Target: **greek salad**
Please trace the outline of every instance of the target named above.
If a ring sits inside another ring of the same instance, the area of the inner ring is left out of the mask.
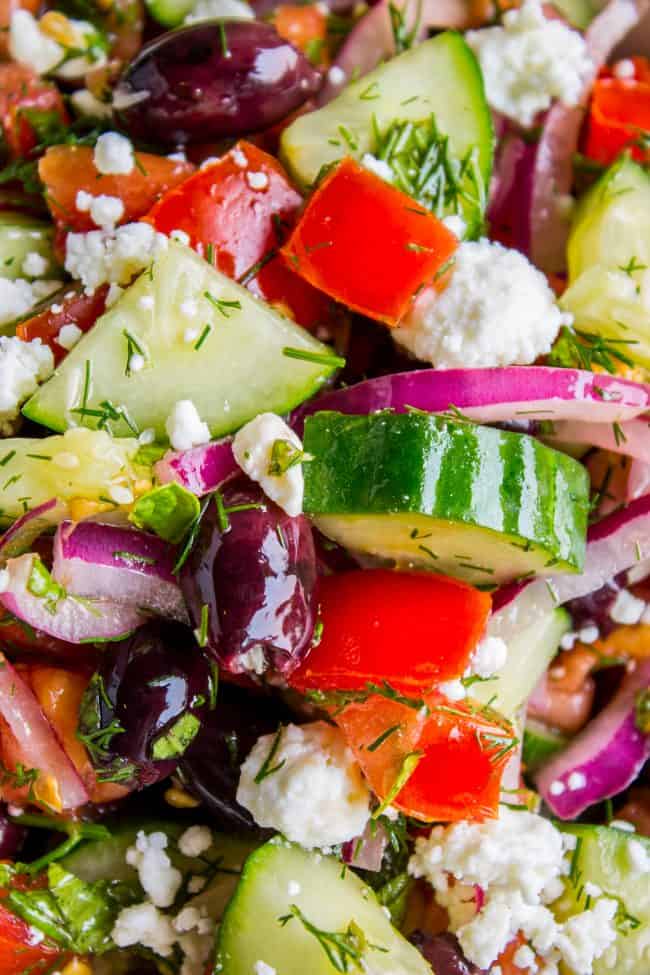
[[[650,2],[643,0],[0,0],[0,975],[650,975]]]

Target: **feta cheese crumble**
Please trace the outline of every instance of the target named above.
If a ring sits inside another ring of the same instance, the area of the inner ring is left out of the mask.
[[[280,736],[273,759],[273,770],[261,778],[259,774],[276,740],[274,734],[260,737],[243,765],[236,800],[249,811],[260,826],[276,829],[290,840],[308,848],[331,846],[347,841],[362,833],[369,819],[369,804],[370,794],[359,767],[340,730],[321,721],[299,726],[291,724],[280,729]]]
[[[98,227],[105,230],[113,230],[124,214],[125,210],[123,201],[118,197],[102,194],[96,197],[80,189],[76,195],[75,204],[77,209],[81,212],[89,212],[91,218]]]
[[[626,589],[621,589],[617,594],[614,602],[609,611],[609,615],[613,622],[620,624],[624,624],[633,625],[641,621],[646,605],[645,601],[636,597]]]
[[[169,917],[156,908],[154,904],[147,902],[143,902],[121,910],[116,919],[111,935],[117,947],[124,948],[139,944],[150,949],[162,957],[168,957],[171,953],[177,937]]]
[[[466,676],[475,675],[484,679],[488,679],[503,669],[507,660],[508,650],[506,643],[500,637],[486,636],[477,646],[472,655]]]
[[[69,233],[66,239],[65,269],[75,278],[83,283],[87,293],[91,293],[104,283],[124,285],[129,283],[132,277],[148,267],[158,254],[167,247],[168,237],[156,232],[149,224],[139,222],[122,225],[113,231],[99,230],[82,233]]]
[[[110,131],[102,134],[98,137],[94,150],[93,158],[96,169],[103,174],[128,174],[132,172],[135,164],[133,146],[129,139],[119,133]]]
[[[262,190],[267,188],[269,184],[268,176],[263,172],[253,172],[249,171],[246,175],[246,179],[249,186],[253,189],[258,190]]]
[[[187,450],[195,446],[210,442],[210,430],[206,423],[202,421],[196,408],[191,400],[181,400],[175,404],[170,415],[166,421],[165,428],[173,450]]]
[[[26,277],[31,278],[41,277],[47,272],[49,265],[49,261],[37,252],[29,252],[25,258],[22,267],[22,272]]]
[[[233,454],[240,468],[253,480],[260,484],[265,493],[288,514],[294,518],[302,512],[304,489],[304,480],[301,461],[302,457],[302,443],[293,430],[278,416],[272,413],[263,413],[245,425],[236,435],[233,442]]]
[[[182,882],[182,873],[172,866],[170,858],[165,851],[168,843],[167,835],[162,832],[154,832],[146,834],[141,830],[137,833],[136,844],[128,849],[126,855],[126,862],[137,869],[142,888],[156,907],[169,907],[174,901]]]
[[[20,415],[20,407],[36,390],[39,383],[48,378],[54,369],[54,359],[51,349],[38,339],[27,343],[16,337],[0,336],[0,436],[10,436],[15,432]]]
[[[549,352],[561,326],[572,320],[561,312],[544,275],[516,250],[483,239],[476,242],[464,242],[458,247],[449,284],[441,293],[432,288],[424,290],[401,324],[391,331],[395,340],[420,360],[427,361],[441,369],[498,366],[533,363],[539,356]]]
[[[37,74],[54,74],[59,77],[67,79],[81,78],[91,69],[100,66],[106,62],[106,53],[96,28],[89,22],[67,18],[67,25],[71,42],[68,46],[62,45],[47,32],[45,18],[40,22],[27,10],[19,9],[12,12],[9,28],[9,50],[13,59],[29,67]],[[80,52],[78,56],[70,57],[66,55],[73,50]]]
[[[482,70],[488,101],[493,108],[526,127],[531,126],[537,115],[550,107],[555,98],[567,105],[576,105],[594,70],[584,37],[560,20],[546,18],[540,0],[526,0],[520,8],[507,11],[502,18],[502,25],[467,32],[465,38],[477,56]]]
[[[561,832],[549,821],[533,813],[512,810],[502,805],[499,818],[479,824],[464,822],[434,827],[429,836],[418,838],[408,867],[412,876],[425,878],[433,886],[437,901],[449,910],[451,928],[456,934],[467,959],[483,969],[488,969],[517,934],[522,933],[533,951],[543,959],[546,971],[557,972],[557,965],[563,961],[578,975],[590,975],[593,964],[614,942],[617,933],[612,922],[618,906],[613,899],[602,897],[589,909],[571,917],[563,923],[558,923],[548,906],[562,894],[564,877],[568,875],[570,867],[567,855],[576,844],[575,837]],[[459,888],[467,889],[467,885],[478,885],[485,895],[482,905],[469,921],[458,909]]]
[[[69,351],[77,344],[83,333],[81,329],[74,323],[70,322],[63,325],[60,329],[56,340],[57,344]]]
[[[213,838],[211,830],[207,826],[195,825],[184,831],[179,838],[178,843],[178,847],[181,853],[190,857],[199,857],[209,849],[213,843]]]
[[[364,153],[361,162],[362,166],[376,175],[385,181],[391,183],[393,182],[393,172],[389,164],[370,153]]]
[[[6,324],[25,314],[39,301],[48,296],[62,285],[60,281],[40,280],[31,282],[21,278],[13,280],[0,277],[0,325]]]

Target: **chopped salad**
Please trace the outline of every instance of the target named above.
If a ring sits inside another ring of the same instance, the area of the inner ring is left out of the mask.
[[[323,0],[16,0],[0,10],[0,975],[650,975],[650,40],[647,1]]]

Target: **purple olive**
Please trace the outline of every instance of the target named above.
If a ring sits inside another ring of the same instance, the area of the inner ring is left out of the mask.
[[[321,77],[304,55],[279,36],[271,25],[255,21],[207,21],[166,33],[145,46],[123,75],[115,91],[114,100],[123,124],[134,136],[168,144],[201,142],[263,129],[281,120],[301,105],[319,89]]]
[[[211,499],[203,518],[196,543],[183,569],[181,584],[194,627],[206,629],[207,646],[225,670],[234,674],[261,675],[270,669],[286,677],[298,665],[310,647],[316,618],[314,590],[316,579],[316,557],[310,524],[304,516],[292,518],[266,498],[257,486],[243,478],[226,484],[218,498]]]
[[[455,936],[448,932],[435,935],[416,931],[411,935],[410,940],[430,964],[436,975],[481,975],[481,970],[467,960]]]
[[[26,837],[27,833],[25,828],[11,821],[7,813],[7,807],[0,804],[0,861],[15,859],[17,854],[20,850]]]
[[[168,775],[176,768],[179,758],[194,738],[215,701],[216,685],[212,666],[186,627],[169,621],[148,623],[127,639],[107,645],[99,668],[85,693],[80,712],[79,731],[101,780],[146,786]]]
[[[260,736],[274,733],[281,722],[290,721],[290,715],[279,698],[245,690],[222,682],[219,691],[217,707],[205,720],[199,733],[181,760],[176,773],[180,777],[188,791],[194,794],[210,811],[222,828],[246,830],[255,828],[254,821],[248,812],[235,801],[241,765]]]

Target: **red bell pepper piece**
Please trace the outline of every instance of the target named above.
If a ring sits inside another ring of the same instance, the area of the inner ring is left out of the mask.
[[[68,121],[62,96],[55,85],[38,77],[31,69],[16,63],[0,64],[0,121],[4,138],[12,157],[27,157],[37,144],[38,139],[29,119],[29,111],[55,113],[64,122]]]
[[[37,338],[50,347],[57,364],[66,356],[67,350],[56,341],[61,329],[65,324],[74,323],[83,332],[87,332],[94,324],[97,319],[105,311],[105,302],[108,288],[104,285],[89,296],[78,288],[71,286],[70,291],[71,296],[54,303],[54,307],[60,308],[60,311],[53,311],[51,306],[45,311],[20,323],[17,327],[16,334],[26,342]]]
[[[82,190],[94,196],[103,194],[120,198],[124,205],[124,214],[119,223],[126,223],[138,219],[147,213],[160,196],[183,181],[194,172],[194,166],[190,163],[171,160],[165,157],[146,153],[136,153],[136,164],[130,173],[119,175],[104,175],[95,168],[92,148],[87,147],[60,145],[49,148],[39,162],[39,175],[45,187],[45,197],[55,222],[67,230],[82,232],[97,229],[88,212],[78,210],[76,206],[77,193]]]
[[[483,634],[491,606],[491,596],[462,582],[434,574],[375,569],[348,572],[322,577],[319,582],[318,597],[322,634],[319,642],[290,677],[290,684],[298,690],[358,690],[370,683],[386,682],[403,693],[426,693],[439,682],[458,677],[465,671],[472,652]]]
[[[33,932],[27,923],[0,905],[0,972],[4,975],[24,975],[28,972],[32,975],[45,975],[53,970],[53,963],[63,955],[59,948],[51,946],[45,941],[35,944]]]
[[[641,162],[650,162],[650,149],[640,143],[643,137],[650,138],[650,81],[624,80],[610,77],[597,80],[593,87],[585,143],[585,155],[605,165],[612,163],[622,151],[629,150],[633,158]]]
[[[294,269],[309,282],[352,309],[393,326],[404,316],[413,297],[420,287],[433,282],[438,271],[448,262],[458,245],[458,240],[443,223],[409,197],[361,166],[350,158],[346,158],[326,177],[314,193],[282,253]]]
[[[253,293],[270,303],[280,306],[306,328],[325,323],[330,316],[328,300],[283,264],[277,250],[302,203],[302,197],[292,186],[277,159],[250,143],[241,141],[221,159],[203,168],[179,187],[165,195],[152,209],[146,218],[158,231],[168,234],[176,228],[187,233],[190,243],[222,272],[246,285]]]
[[[452,703],[441,695],[431,695],[406,703],[390,697],[371,695],[367,699],[351,703],[339,710],[332,708],[332,716],[344,733],[369,783],[380,800],[419,820],[432,821],[482,820],[497,816],[502,771],[516,742],[511,726],[468,702]]]

